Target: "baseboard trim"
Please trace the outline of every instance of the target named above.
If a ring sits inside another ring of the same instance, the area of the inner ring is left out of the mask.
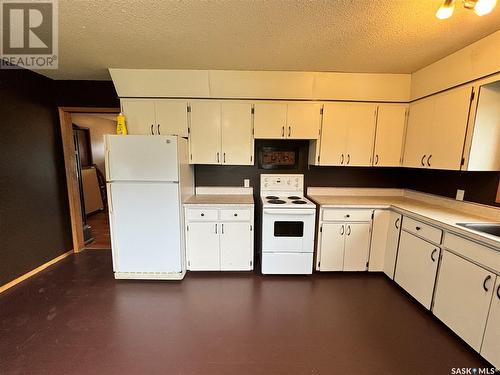
[[[70,250],[53,259],[26,273],[4,285],[0,286],[0,294],[18,284],[35,275],[52,265],[60,261],[70,255],[74,253],[73,250]]]

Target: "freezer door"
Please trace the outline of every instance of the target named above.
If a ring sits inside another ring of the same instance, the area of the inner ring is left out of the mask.
[[[177,144],[177,137],[173,136],[127,135],[128,136],[117,135],[108,135],[106,138],[106,176],[108,181],[178,181]]]
[[[181,247],[180,218],[178,184],[170,183],[125,183],[119,182],[108,184],[110,217],[113,235],[112,249],[115,272],[181,272]]]

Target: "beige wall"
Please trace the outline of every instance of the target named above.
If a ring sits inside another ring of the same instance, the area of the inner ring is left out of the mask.
[[[104,141],[103,136],[106,134],[114,134],[116,131],[116,123],[112,119],[115,115],[101,115],[108,117],[106,118],[91,114],[72,114],[72,122],[77,125],[82,127],[89,128],[91,139],[93,161],[103,174],[105,170],[104,161]]]

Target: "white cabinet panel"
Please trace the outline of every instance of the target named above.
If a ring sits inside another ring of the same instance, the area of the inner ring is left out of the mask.
[[[386,251],[388,234],[391,216],[391,211],[387,210],[375,210],[374,215],[370,248],[369,271],[383,271],[384,267],[384,262]]]
[[[349,118],[347,125],[347,154],[345,166],[372,166],[372,159],[375,135],[376,113],[377,104],[364,104],[354,103],[351,104]]]
[[[430,137],[434,112],[434,100],[431,98],[427,98],[410,104],[404,154],[403,166],[407,167],[422,168],[426,166],[425,161],[430,152]]]
[[[375,144],[373,165],[383,167],[400,166],[401,162],[406,122],[407,105],[398,105],[382,104],[378,106],[377,114],[376,135]]]
[[[346,224],[324,223],[322,226],[322,230],[320,242],[320,262],[319,269],[322,271],[342,271],[344,260],[344,250],[345,232]]]
[[[466,87],[452,90],[443,94],[440,94],[435,97],[435,106],[434,111],[433,124],[428,135],[431,144],[431,148],[425,164],[430,168],[439,169],[458,170],[460,169],[469,113],[471,92],[472,87]]]
[[[254,137],[257,139],[276,139],[285,138],[285,130],[287,123],[287,104],[279,102],[259,102],[254,104]]]
[[[496,276],[496,283],[493,298],[491,304],[484,337],[481,349],[481,354],[491,363],[497,368],[500,368],[500,276]]]
[[[439,248],[432,244],[404,231],[401,232],[397,261],[395,275],[395,281],[417,300],[428,309],[430,309],[434,287],[436,274],[440,252]]]
[[[219,224],[212,222],[192,222],[188,224],[187,237],[187,250],[188,270],[203,270],[207,271],[214,270],[220,270],[219,237]]]
[[[322,219],[330,221],[346,221],[350,222],[365,221],[370,221],[372,218],[373,210],[361,209],[345,209],[327,208],[323,210]]]
[[[317,139],[319,136],[319,132],[321,120],[321,104],[317,103],[288,103],[287,116],[287,122],[286,137],[289,139]]]
[[[345,240],[345,245],[344,258],[343,271],[366,271],[368,259],[370,243],[370,228],[371,224],[367,223],[349,223],[346,225]]]
[[[250,103],[224,101],[222,104],[222,164],[239,165],[253,165],[254,145],[252,130],[252,108]]]
[[[346,161],[347,148],[348,126],[350,111],[350,105],[347,103],[329,103],[324,105],[320,152],[320,165],[329,165],[336,166],[343,165]]]
[[[402,215],[391,211],[390,213],[389,228],[387,234],[387,239],[385,255],[384,262],[384,273],[392,279],[394,279],[394,275],[398,250],[401,227]]]
[[[477,351],[480,350],[495,282],[495,275],[476,265],[448,251],[444,251],[439,273],[433,310],[434,314]],[[500,326],[497,326],[497,334],[500,334]]]
[[[128,134],[135,135],[152,135],[156,134],[156,129],[155,104],[153,100],[129,99],[121,101],[123,114],[125,115]]]
[[[212,101],[193,101],[191,105],[190,143],[190,164],[221,164],[221,153],[221,106],[220,102]]]
[[[441,244],[442,237],[443,231],[440,229],[424,223],[409,217],[404,216],[402,226],[403,229],[420,237],[430,242],[437,244]]]
[[[115,272],[181,272],[180,216],[178,199],[179,195],[177,184],[167,183],[135,183],[114,183],[108,184],[108,193],[110,217],[113,231],[113,256]]]
[[[250,224],[238,222],[224,222],[220,224],[221,231],[220,234],[220,268],[222,271],[227,270],[248,270],[252,269],[252,239],[253,233],[251,230]]]
[[[185,100],[173,100],[165,99],[163,100],[155,100],[156,120],[156,130],[159,135],[177,135],[181,137],[188,137],[188,117],[187,112],[188,102]]]

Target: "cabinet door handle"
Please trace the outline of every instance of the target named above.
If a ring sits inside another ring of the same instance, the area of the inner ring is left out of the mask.
[[[292,136],[291,135],[291,126],[289,126],[288,129],[288,137]]]
[[[347,166],[350,162],[350,154],[347,154],[347,164],[346,162]]]
[[[221,234],[224,234],[224,224],[222,223],[221,225],[222,229],[221,230]]]
[[[491,279],[491,275],[488,275],[485,279],[483,283],[483,288],[487,293],[489,290],[486,285],[487,282]]]
[[[341,164],[345,163],[344,162],[344,154],[341,154]]]
[[[219,233],[218,232],[217,228],[218,226],[219,225],[215,224],[215,234]]]
[[[226,154],[224,151],[223,156],[223,163],[226,163]]]
[[[344,235],[344,225],[342,225],[341,228],[340,234],[343,235]]]
[[[284,137],[285,132],[285,128],[283,125],[282,127],[282,137]]]
[[[217,157],[217,163],[221,162],[220,161],[220,155],[218,151],[216,155]]]
[[[400,219],[401,218],[397,218],[396,222],[395,220],[395,225],[396,229],[399,229],[399,225],[398,227]]]
[[[151,134],[154,135],[154,133],[153,126],[155,125],[151,124]]]
[[[377,153],[375,156],[375,165],[377,165],[379,160],[379,157]]]
[[[424,161],[424,160],[426,156],[425,154],[424,154],[421,159],[421,165],[424,166],[425,166]]]
[[[434,263],[436,261],[434,257],[434,255],[438,250],[439,249],[434,249],[431,254],[431,259]]]
[[[500,285],[499,285],[496,292],[498,298],[500,299]]]
[[[347,227],[348,232],[347,233],[348,236],[350,236],[351,232],[351,228],[349,224]]]
[[[157,129],[158,135],[161,135],[160,128],[160,124],[157,124]]]
[[[427,164],[430,168],[431,164],[430,161],[432,157],[432,153],[431,155],[429,155],[427,160]]]

